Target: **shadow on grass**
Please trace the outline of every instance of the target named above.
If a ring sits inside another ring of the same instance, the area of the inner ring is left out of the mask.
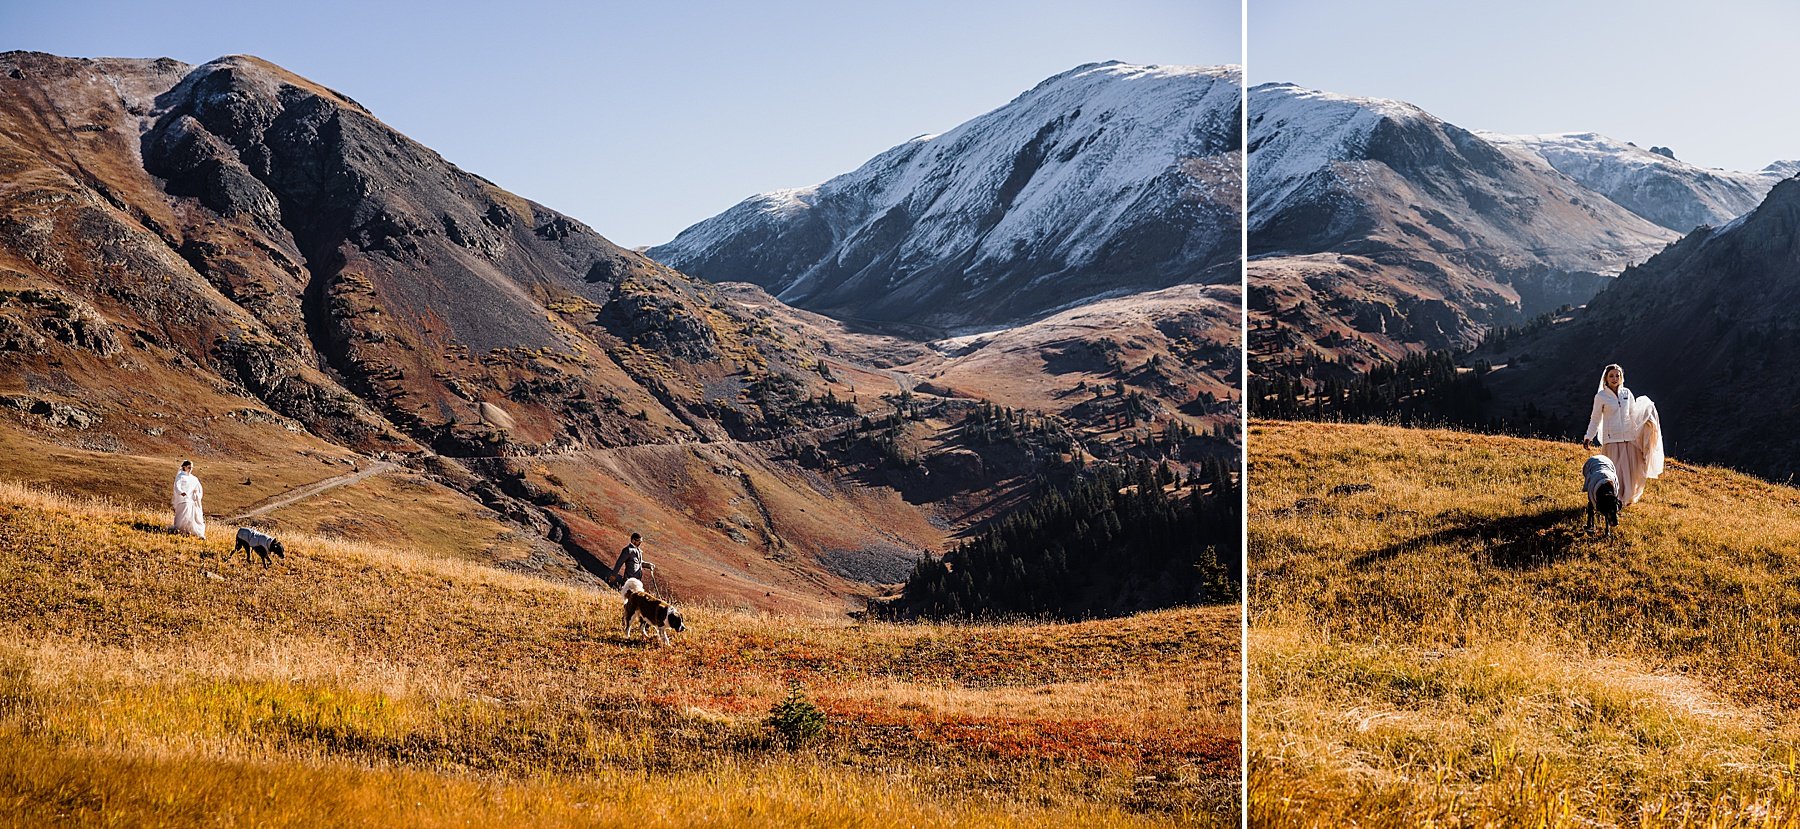
[[[666,647],[654,634],[634,636],[630,636],[616,633],[602,640],[610,644],[627,648],[654,649],[676,646],[680,641],[680,634],[670,632],[671,642]]]
[[[1366,568],[1404,553],[1435,545],[1446,545],[1469,541],[1480,542],[1480,548],[1474,553],[1477,560],[1494,566],[1523,569],[1548,565],[1569,557],[1576,547],[1589,539],[1583,529],[1585,508],[1565,508],[1500,518],[1457,517],[1445,528],[1361,554],[1351,561],[1353,567]]]
[[[639,633],[629,634],[622,632],[620,625],[620,613],[615,607],[598,615],[571,621],[562,626],[560,637],[565,642],[585,641],[613,646],[632,648],[650,648],[663,647],[655,633]],[[671,645],[679,644],[683,634],[670,630]]]

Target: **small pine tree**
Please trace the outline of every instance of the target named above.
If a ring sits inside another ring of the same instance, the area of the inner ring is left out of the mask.
[[[764,724],[771,729],[776,739],[790,749],[795,749],[826,735],[826,719],[823,711],[806,698],[801,683],[796,680],[790,682],[787,694],[783,701],[773,706]]]

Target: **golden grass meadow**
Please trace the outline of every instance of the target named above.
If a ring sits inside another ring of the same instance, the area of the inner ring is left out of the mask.
[[[1252,826],[1800,826],[1800,730],[1792,716],[1800,700],[1800,580],[1800,492],[1733,472],[1672,462],[1610,539],[1585,535],[1578,445],[1443,431],[1310,423],[1254,422],[1250,431],[1248,815]]]
[[[443,555],[288,533],[289,556],[268,569],[229,558],[231,528],[215,522],[208,540],[168,535],[163,513],[0,484],[0,744],[0,821],[8,825],[543,826],[1233,826],[1239,793],[1237,608],[1183,609],[1081,624],[897,625],[755,613],[700,604],[683,608],[691,631],[668,648],[620,635],[618,595],[562,585]],[[824,714],[825,734],[791,745],[765,722],[793,685]]]

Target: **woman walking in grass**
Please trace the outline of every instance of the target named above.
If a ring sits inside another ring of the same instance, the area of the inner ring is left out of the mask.
[[[174,517],[171,529],[176,532],[189,534],[204,538],[206,533],[203,505],[203,488],[198,478],[192,473],[193,463],[184,459],[175,478],[172,499]]]
[[[1649,398],[1635,396],[1623,383],[1623,368],[1616,363],[1605,366],[1600,385],[1595,395],[1590,420],[1583,442],[1584,448],[1597,444],[1614,465],[1617,474],[1620,506],[1627,506],[1641,499],[1648,479],[1658,477],[1663,469],[1664,459],[1660,422],[1654,403]]]

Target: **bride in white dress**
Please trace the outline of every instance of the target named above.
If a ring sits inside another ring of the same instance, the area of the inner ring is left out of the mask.
[[[184,460],[174,482],[172,501],[174,516],[171,531],[190,534],[204,539],[206,530],[203,506],[203,488],[199,479],[192,472],[192,462]]]
[[[1660,476],[1665,462],[1660,418],[1654,403],[1647,397],[1635,396],[1623,383],[1623,369],[1617,364],[1609,364],[1603,371],[1601,382],[1595,395],[1583,446],[1600,445],[1601,451],[1615,463],[1619,482],[1619,495],[1622,507],[1634,504],[1642,497],[1648,480]]]

